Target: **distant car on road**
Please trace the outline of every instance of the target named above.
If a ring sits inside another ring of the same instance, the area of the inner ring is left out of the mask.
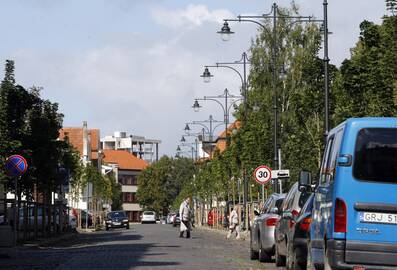
[[[179,213],[178,213],[174,215],[172,219],[173,228],[174,227],[175,227],[179,225],[180,225],[181,222]]]
[[[129,229],[129,221],[125,211],[111,211],[113,212],[109,212],[106,217],[106,230],[108,230],[111,228],[117,228],[124,227],[127,229]]]
[[[142,215],[141,222],[142,224],[147,223],[156,223],[156,213],[153,211],[144,211]]]

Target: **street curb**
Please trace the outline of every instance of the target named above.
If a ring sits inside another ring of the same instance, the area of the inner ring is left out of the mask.
[[[204,226],[198,226],[194,227],[196,228],[203,231],[207,231],[224,235],[226,237],[227,233],[228,235],[228,230],[224,229],[220,229]],[[250,234],[248,230],[240,232],[240,234],[241,238],[238,240],[242,241],[246,241],[249,240]]]
[[[44,247],[52,245],[58,242],[70,239],[70,238],[79,234],[79,232],[70,232],[64,234],[47,238],[40,238],[36,240],[22,244],[20,247],[24,248],[37,247]]]

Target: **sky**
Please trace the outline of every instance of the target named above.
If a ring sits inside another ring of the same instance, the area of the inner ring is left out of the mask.
[[[15,61],[17,83],[27,88],[34,86],[43,87],[42,97],[59,103],[60,112],[64,114],[64,127],[80,127],[85,120],[90,128],[100,128],[101,138],[116,131],[125,131],[130,134],[161,140],[160,155],[174,155],[186,122],[207,120],[211,114],[217,120],[223,120],[223,112],[218,104],[203,100],[200,112],[194,112],[191,107],[196,97],[221,95],[226,87],[233,94],[238,95],[241,82],[237,75],[226,69],[211,69],[213,76],[211,83],[205,85],[200,77],[204,65],[239,60],[243,52],[248,51],[251,43],[257,32],[257,25],[249,23],[229,23],[235,34],[229,42],[223,42],[217,33],[220,29],[224,18],[234,18],[240,14],[262,14],[270,12],[273,1],[241,0],[140,0],[0,0],[0,64],[4,65],[6,58]],[[330,0],[328,7],[329,30],[333,33],[329,38],[329,55],[332,64],[339,66],[342,61],[350,56],[350,48],[354,47],[359,35],[359,25],[364,19],[379,23],[386,12],[384,0]],[[301,15],[313,15],[322,20],[323,0],[297,0]],[[291,1],[275,1],[281,7],[287,7]],[[0,77],[4,77],[4,66],[0,71]],[[222,132],[221,127],[214,132]],[[196,132],[202,129],[196,126]]]

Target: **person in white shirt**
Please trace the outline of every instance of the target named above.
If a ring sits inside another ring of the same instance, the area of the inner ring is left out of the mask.
[[[191,222],[190,217],[189,198],[185,198],[183,202],[181,203],[179,211],[181,221],[180,228],[180,236],[178,237],[183,237],[185,230],[186,232],[186,238],[190,238]]]
[[[234,231],[235,233],[236,231],[236,239],[240,239],[240,231],[238,214],[236,210],[236,207],[232,207],[231,210],[229,218],[229,231],[227,235],[227,239],[229,239]]]

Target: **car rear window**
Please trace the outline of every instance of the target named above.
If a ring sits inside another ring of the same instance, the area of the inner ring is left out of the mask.
[[[368,128],[360,130],[357,136],[356,142],[353,169],[353,175],[356,179],[369,181],[393,183],[397,183],[397,129],[393,128]]]
[[[142,214],[147,215],[154,215],[154,212],[150,211],[146,211]]]
[[[125,212],[121,211],[119,212],[111,212],[108,214],[108,218],[124,217],[126,217],[126,216]]]

